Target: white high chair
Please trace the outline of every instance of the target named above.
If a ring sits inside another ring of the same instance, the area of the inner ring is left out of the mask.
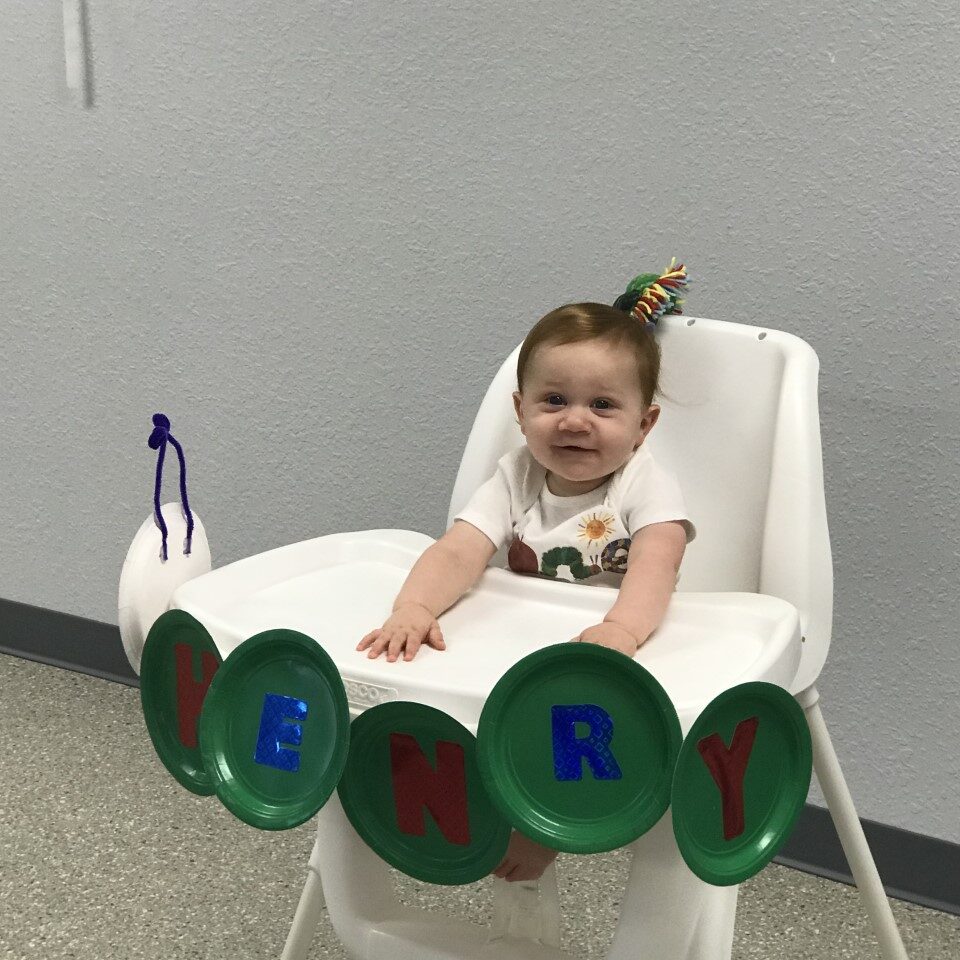
[[[815,684],[829,648],[832,612],[832,569],[824,498],[817,393],[818,358],[798,337],[763,328],[681,316],[661,318],[663,414],[647,441],[660,462],[677,475],[698,534],[683,560],[680,582],[663,623],[635,658],[659,680],[675,704],[684,736],[706,704],[725,689],[754,679],[776,683],[796,695],[811,725],[815,769],[886,960],[907,957],[820,713]],[[423,649],[412,663],[369,660],[354,650],[358,639],[384,619],[407,572],[432,539],[410,531],[377,530],[327,536],[284,547],[206,573],[173,552],[168,563],[182,565],[182,575],[167,571],[164,582],[176,586],[168,605],[191,613],[208,629],[223,657],[256,632],[279,627],[297,629],[319,641],[342,673],[352,714],[389,699],[417,700],[445,711],[474,732],[485,698],[504,671],[535,649],[565,640],[600,619],[616,598],[615,589],[524,578],[491,565],[473,590],[441,617],[448,650]],[[497,924],[492,932],[397,902],[388,866],[354,832],[335,793],[318,815],[318,835],[282,960],[304,960],[324,902],[338,937],[355,960],[459,960],[497,955],[498,960],[559,960],[559,917],[554,866],[547,870],[539,890],[496,880]],[[669,813],[632,845],[634,859],[609,960],[729,960],[733,938],[737,887],[712,887],[693,875],[678,853]],[[512,408],[518,347],[498,371],[476,416],[452,494],[447,523],[494,471],[499,457],[522,441]],[[125,566],[121,580],[122,632],[132,663],[158,611],[155,596],[140,600],[135,586],[150,579]],[[164,510],[173,543],[180,534],[173,511]],[[144,563],[159,563],[153,546],[139,551]],[[138,536],[160,537],[146,525]]]

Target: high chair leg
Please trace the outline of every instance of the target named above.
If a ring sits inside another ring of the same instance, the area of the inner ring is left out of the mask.
[[[632,863],[621,906],[617,929],[606,960],[730,960],[733,940],[737,893],[737,887],[714,887],[693,874],[680,855],[673,832],[672,811],[668,810],[656,825],[631,845]]]
[[[824,795],[857,887],[877,938],[883,960],[907,960],[907,954],[861,825],[818,704],[819,694],[814,686],[796,697],[805,711],[811,733],[814,769]]]
[[[494,878],[492,916],[488,940],[488,944],[496,944],[508,936],[525,938],[539,942],[549,947],[559,948],[561,919],[556,864],[554,860],[547,868],[539,881],[511,882],[498,878]]]
[[[311,864],[308,868],[307,877],[289,933],[280,960],[305,960],[307,952],[315,932],[320,913],[325,905],[320,876]]]
[[[732,885],[723,887],[712,887],[709,894],[709,902],[707,908],[703,910],[693,940],[691,956],[714,956],[718,949],[723,960],[731,960],[735,930],[739,885]]]

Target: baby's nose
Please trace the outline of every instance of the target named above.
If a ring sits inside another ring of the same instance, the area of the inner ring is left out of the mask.
[[[587,417],[586,412],[575,408],[567,407],[561,421],[561,425],[563,429],[572,430],[581,430],[586,428]]]

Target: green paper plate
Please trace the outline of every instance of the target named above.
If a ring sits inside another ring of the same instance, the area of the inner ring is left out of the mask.
[[[369,708],[352,722],[349,758],[338,791],[345,813],[362,839],[384,860],[406,874],[426,882],[446,885],[470,883],[485,877],[502,862],[510,836],[510,826],[496,811],[485,791],[477,768],[474,736],[464,726],[440,710],[416,703],[396,701]]]
[[[215,791],[213,779],[205,768],[198,740],[198,730],[205,687],[223,662],[209,633],[193,616],[181,610],[169,610],[157,618],[149,632],[143,648],[140,669],[140,698],[147,729],[161,762],[181,785],[197,795],[212,795]]]
[[[731,688],[714,699],[699,716],[684,741],[675,772],[672,793],[673,828],[681,854],[693,873],[713,885],[735,885],[759,872],[771,860],[789,836],[806,799],[812,772],[812,750],[809,730],[801,707],[785,689],[770,683],[750,682]],[[743,803],[730,802],[725,812],[722,794],[699,748],[711,739],[714,754],[735,750],[734,736],[739,724],[748,745],[751,719],[756,718],[753,743],[741,777],[732,776],[726,792],[734,798],[739,780]]]
[[[311,638],[294,630],[274,629],[250,637],[228,656],[212,682],[201,716],[201,745],[204,764],[214,781],[219,798],[234,815],[250,825],[267,830],[289,829],[307,821],[320,809],[332,793],[342,773],[349,746],[349,713],[343,682],[330,656]]]
[[[652,827],[668,808],[673,770],[682,739],[678,716],[665,690],[649,672],[624,654],[592,644],[563,643],[535,652],[514,665],[497,683],[482,711],[478,727],[478,759],[483,780],[495,804],[515,828],[541,844],[566,852],[591,853],[611,850],[631,842]]]

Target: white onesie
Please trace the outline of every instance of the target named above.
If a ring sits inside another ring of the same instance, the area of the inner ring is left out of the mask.
[[[508,547],[505,565],[515,572],[590,584],[619,587],[626,569],[631,537],[648,524],[675,520],[683,522],[688,543],[696,537],[695,528],[687,516],[680,488],[674,476],[660,467],[644,444],[601,486],[587,494],[565,497],[552,494],[546,486],[546,472],[524,445],[501,457],[495,475],[480,487],[455,518],[467,521],[484,533],[499,548]]]

